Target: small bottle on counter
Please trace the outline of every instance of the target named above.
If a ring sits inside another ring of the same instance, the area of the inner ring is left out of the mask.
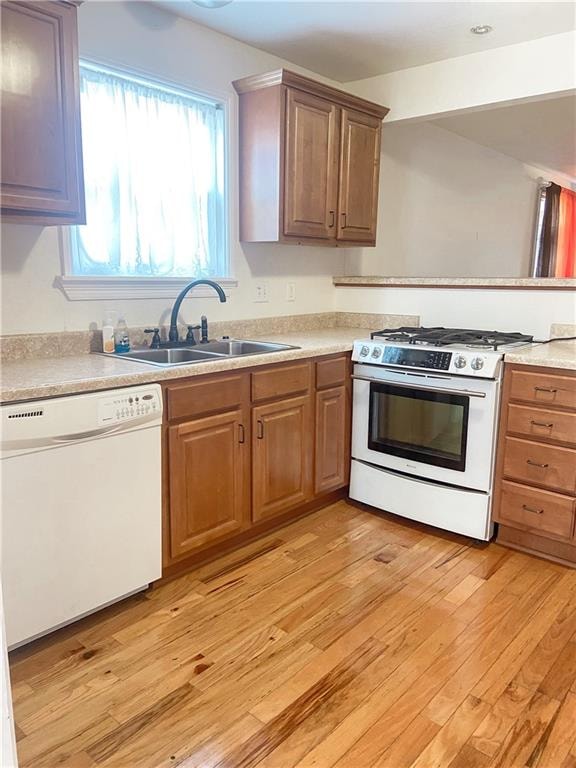
[[[115,312],[109,312],[105,314],[102,330],[102,348],[104,353],[113,353],[115,350],[114,326]]]
[[[128,328],[124,317],[120,316],[117,323],[114,335],[115,345],[115,353],[125,353],[130,351],[130,345]]]

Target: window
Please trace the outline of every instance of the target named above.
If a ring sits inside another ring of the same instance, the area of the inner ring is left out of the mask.
[[[222,277],[228,274],[225,183],[224,114],[223,104],[190,93],[82,62],[80,69],[83,149],[87,214],[87,225],[72,228],[69,274],[85,277],[116,277],[175,278]]]

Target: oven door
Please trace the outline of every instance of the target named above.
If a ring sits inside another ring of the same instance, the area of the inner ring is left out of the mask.
[[[492,380],[466,379],[461,377],[406,373],[365,365],[356,365],[354,373],[354,399],[352,457],[386,468],[453,485],[487,491],[491,488],[494,453],[494,441],[498,399],[498,383]]]

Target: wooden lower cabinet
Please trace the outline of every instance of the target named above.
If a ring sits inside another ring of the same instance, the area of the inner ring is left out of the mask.
[[[291,508],[308,501],[312,495],[313,447],[312,412],[311,397],[307,395],[255,407],[252,412],[253,460],[252,517],[255,522],[278,515]]]
[[[350,417],[348,389],[345,385],[317,392],[316,397],[315,461],[315,493],[321,493],[336,489],[346,485],[348,481],[350,462],[350,447],[348,422]]]
[[[174,559],[242,530],[249,521],[249,443],[247,439],[249,418],[245,409],[237,410],[197,419],[169,427],[168,433],[170,502],[170,554]]]
[[[351,414],[350,399],[350,355],[331,355],[315,360],[301,360],[167,382],[164,386],[165,404],[163,549],[164,576],[169,577],[261,533],[344,495],[349,475]]]
[[[497,541],[511,547],[531,552],[576,567],[576,426],[576,374],[571,371],[519,365],[506,365],[505,369],[495,487],[494,518],[498,525]]]

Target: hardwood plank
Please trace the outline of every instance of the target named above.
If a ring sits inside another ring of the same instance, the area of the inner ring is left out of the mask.
[[[485,583],[485,580],[472,574],[469,574],[444,597],[444,599],[456,605],[460,605],[466,601],[477,589]]]
[[[16,725],[22,768],[153,768],[215,766],[274,768],[409,768],[484,768],[496,766],[576,768],[576,746],[570,742],[576,692],[576,572],[494,545],[475,547],[464,539],[369,511],[340,501],[142,595],[102,612],[11,655]]]
[[[562,701],[576,680],[576,641],[570,641],[564,647],[539,686],[538,690],[551,698]]]
[[[468,744],[466,743],[450,764],[448,768],[487,768],[490,761],[486,755],[478,751]]]
[[[131,719],[89,746],[86,750],[89,756],[96,762],[103,762],[109,757],[114,755],[120,745],[124,748],[133,736],[138,734],[145,728],[153,724],[157,725],[157,721],[168,715],[173,708],[179,707],[185,702],[198,695],[197,691],[188,684],[184,685],[154,703],[155,704],[143,713]]]
[[[370,768],[408,768],[436,735],[440,729],[440,726],[421,715],[417,715],[408,727]]]
[[[277,715],[269,720],[261,730],[239,748],[230,753],[220,764],[242,768],[258,764],[266,765],[261,761],[273,753],[279,745],[286,741],[299,727],[311,719],[332,699],[347,688],[362,671],[378,658],[383,648],[379,642],[369,638],[365,643],[357,648],[353,656],[337,665]],[[286,761],[281,754],[272,758],[272,764],[289,766],[292,761]]]
[[[536,692],[524,713],[514,726],[491,765],[495,768],[516,768],[516,766],[523,766],[528,763],[532,754],[553,718],[559,706],[559,702],[549,698],[542,694]]]
[[[566,760],[570,758],[570,753],[573,749],[572,757],[576,759],[576,694],[568,693],[561,705],[556,716],[547,741],[537,762],[533,764],[534,768],[557,768],[557,766],[564,766]]]
[[[507,735],[533,696],[533,691],[518,685],[514,682],[509,684],[471,737],[469,743],[471,747],[489,757],[493,757],[498,751]]]
[[[448,722],[442,727],[438,733],[412,764],[410,768],[442,768],[453,761],[465,744],[468,738],[485,716],[489,708],[488,704],[470,695],[464,701]]]
[[[20,768],[53,768],[62,760],[72,760],[73,755],[84,752],[86,747],[94,740],[103,737],[117,728],[118,724],[113,718],[106,716],[96,718],[93,723],[86,727],[81,722],[76,724],[72,718],[66,718],[66,724],[57,721],[49,728],[35,733],[18,742],[17,747]]]
[[[552,574],[525,593],[524,597],[516,600],[493,629],[476,648],[473,655],[459,668],[457,675],[450,679],[429,704],[425,711],[428,717],[441,725],[445,724],[458,705],[472,690],[482,676],[484,669],[492,666],[499,658],[502,652],[510,643],[513,637],[513,633],[530,622],[531,617],[557,580],[556,575]]]

